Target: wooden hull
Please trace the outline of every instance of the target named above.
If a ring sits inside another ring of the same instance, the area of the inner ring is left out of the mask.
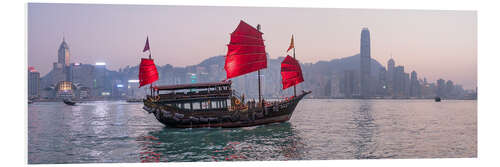
[[[291,117],[297,104],[302,100],[304,96],[311,92],[304,92],[304,93],[291,99],[277,102],[272,102],[262,107],[251,107],[243,109],[228,110],[228,109],[210,112],[200,112],[196,113],[176,111],[176,110],[167,106],[156,103],[150,100],[144,100],[144,109],[149,112],[155,115],[156,119],[160,122],[169,127],[184,128],[220,127],[224,128],[243,127],[253,126],[272,123],[288,121]]]

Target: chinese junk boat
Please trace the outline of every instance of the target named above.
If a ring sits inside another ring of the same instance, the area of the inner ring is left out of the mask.
[[[252,126],[271,123],[288,121],[291,117],[295,108],[301,99],[310,92],[302,91],[301,95],[296,95],[295,85],[304,81],[299,63],[294,58],[287,56],[282,63],[281,72],[283,85],[283,89],[294,86],[294,96],[281,101],[266,101],[261,98],[260,83],[260,69],[267,68],[267,60],[262,35],[259,25],[255,28],[242,21],[231,35],[231,39],[229,44],[225,62],[226,80],[219,82],[200,83],[160,86],[152,86],[151,93],[144,101],[144,109],[150,113],[154,114],[157,120],[167,126],[181,128],[218,127],[228,128],[233,127],[241,127]],[[232,81],[228,79],[253,72],[258,70],[259,76],[259,102],[251,101],[245,102],[244,97],[236,94],[231,87]],[[152,59],[141,59],[150,61],[150,64],[141,64],[139,77],[141,86],[157,81],[158,75]],[[293,35],[290,47],[287,52],[293,47]],[[154,79],[148,78],[150,75]],[[147,46],[149,50],[148,42]]]

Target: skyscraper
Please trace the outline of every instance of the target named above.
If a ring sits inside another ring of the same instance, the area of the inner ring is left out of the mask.
[[[369,86],[370,88],[371,69],[370,38],[370,33],[368,29],[369,28],[363,28],[361,33],[360,48],[360,94],[362,98],[368,97],[371,96],[370,91],[371,93]]]
[[[64,36],[63,39],[63,40],[58,50],[58,63],[63,64],[65,66],[69,66],[70,64],[70,58],[69,47],[65,40]]]
[[[348,70],[344,71],[343,85],[343,89],[344,97],[347,98],[351,98],[356,95],[356,86],[357,84],[356,71],[352,70]]]
[[[387,65],[387,78],[386,76],[387,82],[387,88],[388,92],[390,95],[394,95],[394,78],[395,72],[394,74],[395,68],[395,62],[392,57],[392,55],[391,54],[391,59],[388,60]]]
[[[393,95],[397,97],[401,97],[404,96],[405,77],[404,66],[397,66],[394,71],[393,86]]]
[[[28,73],[28,97],[39,97],[40,83],[40,73],[37,71],[32,67],[30,67]]]
[[[446,92],[446,89],[445,80],[440,78],[437,80],[437,84],[436,95],[440,97],[444,97]]]
[[[414,71],[411,72],[410,87],[410,97],[420,97],[421,95],[421,90],[420,85],[418,79],[417,73]]]
[[[69,47],[65,40],[64,36],[63,39],[63,40],[59,47],[58,52],[58,64],[61,64],[64,75],[65,81],[70,81],[72,80],[70,68],[70,56]]]
[[[378,80],[376,90],[375,90],[377,95],[381,96],[385,96],[387,93],[387,72],[385,68],[383,67],[382,66],[379,70],[378,76]]]

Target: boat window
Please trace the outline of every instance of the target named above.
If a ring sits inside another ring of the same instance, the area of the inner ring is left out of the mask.
[[[212,108],[220,108],[216,105],[220,102],[218,101],[212,101],[211,104],[212,104]]]
[[[194,102],[192,103],[193,107],[193,110],[197,110],[202,109],[200,107],[200,103],[198,102]]]
[[[202,104],[202,109],[208,109],[209,108],[208,101],[203,101]]]
[[[192,103],[184,103],[184,109],[191,110],[191,106],[189,105]]]

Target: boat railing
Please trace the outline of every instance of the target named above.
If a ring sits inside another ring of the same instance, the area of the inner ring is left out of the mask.
[[[238,98],[239,99],[241,99],[240,93],[235,90],[232,90],[232,95]]]
[[[231,95],[231,91],[229,90],[223,90],[225,91],[201,92],[190,92],[188,93],[180,92],[173,94],[174,93],[166,94],[160,94],[160,99],[174,99],[191,98],[210,97],[218,97],[229,96]]]

